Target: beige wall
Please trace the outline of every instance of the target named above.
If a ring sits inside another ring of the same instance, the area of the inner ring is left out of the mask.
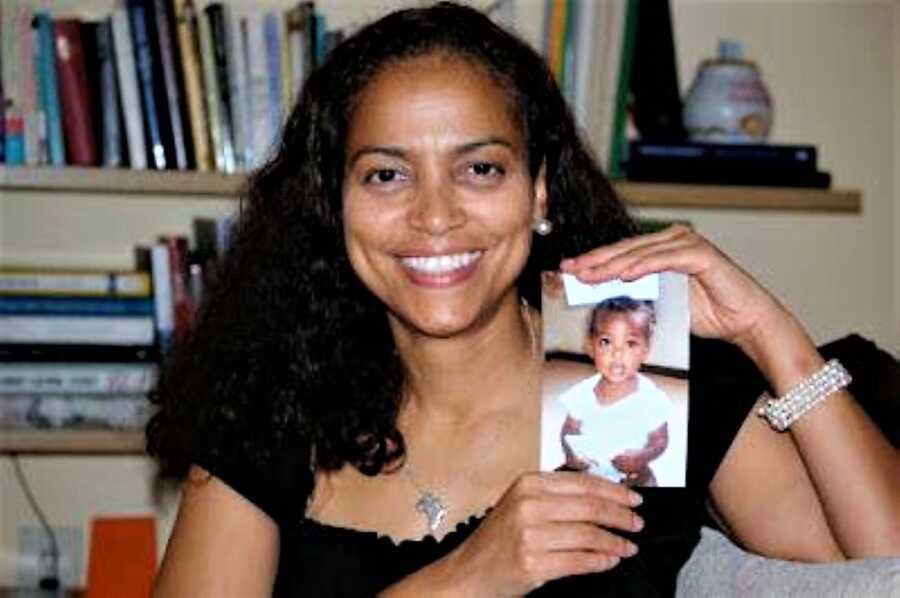
[[[817,340],[825,341],[856,330],[900,354],[900,207],[896,198],[900,184],[900,36],[900,3],[888,0],[794,1],[673,0],[682,81],[686,85],[698,60],[714,52],[716,41],[722,34],[744,39],[750,55],[759,62],[776,101],[775,141],[818,144],[824,169],[832,171],[837,186],[862,188],[865,209],[858,215],[647,209],[647,215],[689,219],[771,287],[806,321]],[[121,266],[129,264],[132,247],[163,233],[186,233],[193,215],[226,213],[234,207],[228,202],[153,200],[118,202],[113,198],[0,192],[0,261]],[[22,463],[51,522],[84,526],[96,514],[160,512],[160,544],[172,522],[172,504],[156,505],[151,492],[152,464],[139,457],[25,458]],[[18,527],[35,522],[13,477],[8,459],[0,459],[0,586],[14,581]],[[49,0],[45,5],[83,9],[83,1]],[[530,20],[524,31],[532,39],[538,30]],[[534,3],[527,0],[522,14],[534,13]],[[103,8],[108,0],[94,0],[90,5]]]

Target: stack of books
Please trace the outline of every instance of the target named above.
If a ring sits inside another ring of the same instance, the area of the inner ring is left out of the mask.
[[[0,427],[39,428],[102,428],[123,429],[143,427],[150,412],[147,396],[158,376],[158,353],[155,346],[154,308],[149,274],[143,272],[57,271],[0,269]]]
[[[3,0],[0,9],[0,100],[0,161],[12,165],[67,165],[238,172],[249,170],[265,160],[306,76],[344,35],[340,30],[328,31],[323,17],[316,12],[312,2],[300,2],[287,11],[246,3],[201,2],[197,0],[115,0],[111,14],[98,21],[67,15],[52,15],[29,0]]]
[[[0,267],[0,428],[138,429],[144,426],[152,411],[148,396],[157,381],[162,361],[174,345],[184,341],[193,326],[196,309],[216,277],[220,263],[231,240],[232,217],[194,219],[195,246],[191,247],[185,235],[163,235],[153,246],[136,248],[137,268],[129,271],[72,271]]]
[[[818,170],[816,146],[807,145],[759,144],[707,144],[684,142],[653,142],[635,141],[630,143],[625,170],[628,180],[643,182],[668,182],[672,183],[827,188],[831,187],[831,174]]]

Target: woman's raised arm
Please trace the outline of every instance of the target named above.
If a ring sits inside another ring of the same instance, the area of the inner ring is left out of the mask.
[[[809,560],[900,554],[900,452],[889,443],[848,393],[840,390],[794,423],[786,433],[777,433],[753,412],[748,416],[710,485],[713,499],[727,523],[747,547],[763,555]],[[736,344],[754,361],[779,397],[820,369],[825,362],[800,324],[776,299],[733,262],[701,236],[684,226],[675,226],[661,232],[628,239],[563,262],[562,269],[576,274],[587,283],[619,278],[631,280],[652,272],[677,271],[690,276],[692,331],[699,336],[719,338]]]
[[[201,468],[193,466],[184,484],[178,515],[153,591],[153,598],[183,597],[237,597],[246,598],[271,596],[277,567],[279,549],[277,525],[263,512],[227,485]]]

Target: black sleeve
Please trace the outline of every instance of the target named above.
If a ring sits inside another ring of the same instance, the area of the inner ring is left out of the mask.
[[[200,451],[194,462],[222,481],[265,513],[277,524],[281,526],[290,521],[300,522],[305,513],[307,499],[312,489],[312,474],[309,467],[309,451],[298,446],[262,463],[255,463],[250,459],[242,459],[234,454],[209,451]]]

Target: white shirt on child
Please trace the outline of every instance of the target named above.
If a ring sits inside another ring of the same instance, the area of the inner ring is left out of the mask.
[[[566,441],[579,459],[594,461],[588,471],[616,482],[620,482],[624,475],[612,465],[612,459],[627,450],[639,450],[646,446],[648,435],[668,421],[673,407],[671,400],[646,376],[637,373],[638,383],[636,391],[608,405],[600,404],[593,391],[601,378],[599,373],[574,385],[560,395],[559,400],[571,418],[580,422],[580,434],[570,434],[565,436]]]

